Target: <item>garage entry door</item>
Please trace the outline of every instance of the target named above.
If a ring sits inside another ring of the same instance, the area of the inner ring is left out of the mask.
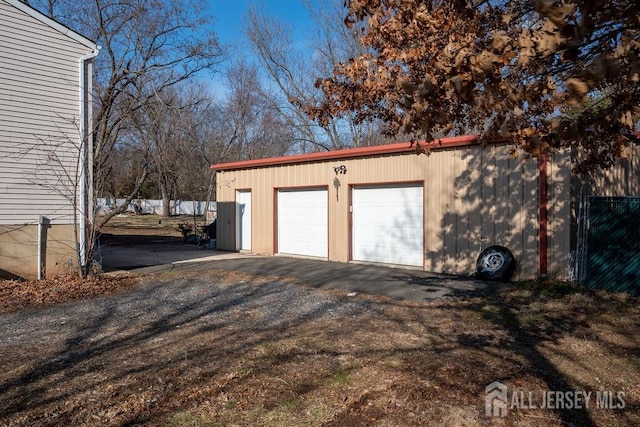
[[[324,189],[314,189],[298,190],[279,190],[277,197],[277,208],[278,252],[284,254],[292,254],[328,258],[328,191]]]
[[[364,186],[354,186],[352,192],[352,256],[353,260],[416,266],[423,267],[424,226],[423,215],[423,188],[421,184],[411,185]]]

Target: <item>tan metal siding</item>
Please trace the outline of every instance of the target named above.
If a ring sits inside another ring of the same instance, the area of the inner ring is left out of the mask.
[[[31,16],[0,0],[0,126],[0,224],[36,223],[39,215],[46,215],[56,222],[70,223],[73,219],[72,205],[68,200],[74,193],[73,183],[80,140],[77,120],[79,115],[79,58],[91,52],[90,48],[72,39]]]
[[[482,227],[484,222],[481,212],[483,208],[482,193],[483,183],[482,168],[478,165],[483,159],[483,153],[480,147],[468,147],[463,153],[464,165],[460,165],[465,169],[458,173],[458,181],[463,191],[464,202],[459,208],[465,210],[465,215],[467,216],[469,229],[468,234],[469,247],[468,252],[468,256],[465,255],[466,271],[474,271],[476,258],[481,248],[486,248],[488,241],[488,237],[483,239]]]
[[[476,164],[472,164],[471,167],[480,169],[480,178],[481,186],[479,195],[473,195],[480,203],[480,207],[479,211],[473,214],[480,214],[481,226],[481,238],[486,241],[486,245],[491,245],[496,243],[496,202],[495,198],[496,170],[495,148],[490,146],[476,154],[475,159]]]
[[[577,219],[580,212],[580,196],[611,196],[618,197],[631,196],[640,197],[640,146],[631,145],[627,152],[627,158],[621,159],[609,170],[599,170],[588,175],[576,174],[571,175],[570,202],[570,226],[571,230],[568,244],[572,251],[576,249]],[[575,166],[581,157],[579,153],[573,152],[571,166]]]
[[[571,168],[571,159],[569,150],[565,150],[551,156],[548,163],[548,173],[549,177],[548,190],[548,272],[551,277],[568,278],[568,256],[571,250],[571,181],[572,177]]]
[[[217,247],[228,250],[235,250],[235,232],[236,228],[235,207],[235,195],[230,195],[231,190],[228,188],[221,188],[219,187],[217,191],[218,198],[217,207]],[[218,177],[218,181],[222,178]]]
[[[474,202],[470,200],[470,184],[468,175],[468,171],[470,167],[469,162],[473,160],[468,149],[451,151],[452,156],[455,152],[454,189],[453,188],[454,203],[454,209],[457,213],[455,223],[455,248],[452,256],[456,261],[456,266],[453,270],[462,271],[472,271],[472,264],[475,259],[474,255],[478,249],[478,241],[479,233],[477,229],[472,228],[473,225],[471,219],[474,215],[467,213],[473,209]]]
[[[586,195],[609,196],[640,196],[640,146],[631,146],[628,151],[628,158],[619,160],[610,170],[603,170],[595,172],[589,176],[579,176],[578,180]]]
[[[218,246],[223,249],[234,249],[234,201],[236,189],[251,189],[253,196],[253,250],[258,253],[272,254],[274,247],[274,191],[279,188],[329,186],[329,260],[345,262],[349,260],[350,222],[349,206],[351,185],[424,182],[424,214],[425,270],[458,274],[475,272],[475,261],[481,248],[494,244],[504,245],[513,251],[519,263],[517,278],[536,278],[539,272],[538,243],[538,160],[510,156],[510,146],[496,145],[482,149],[480,145],[435,151],[430,155],[400,154],[267,167],[220,172],[218,178],[219,217],[222,221],[218,236]],[[549,255],[551,269],[559,274],[565,274],[568,249],[567,205],[559,202],[568,200],[567,185],[561,183],[569,179],[565,167],[569,155],[563,154],[551,162],[550,180],[551,208],[549,213],[552,233]],[[346,166],[347,174],[336,175],[333,168],[342,165]],[[334,186],[335,177],[341,182],[337,192]]]
[[[471,245],[470,238],[470,218],[468,214],[469,198],[471,194],[467,174],[469,163],[473,157],[470,153],[471,148],[464,148],[434,152],[428,162],[432,164],[426,167],[429,173],[425,180],[426,198],[434,200],[430,205],[430,217],[424,219],[430,230],[435,231],[435,235],[427,239],[427,258],[429,258],[429,250],[433,247],[437,252],[437,256],[426,263],[436,265],[436,271],[448,273],[454,273],[468,267],[468,260],[462,254],[468,253]]]

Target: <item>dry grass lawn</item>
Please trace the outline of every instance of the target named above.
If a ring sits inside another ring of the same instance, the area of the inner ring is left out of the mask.
[[[465,425],[571,425],[628,426],[640,424],[640,349],[637,331],[640,325],[640,301],[629,297],[587,292],[562,284],[521,284],[487,299],[423,304],[398,302],[379,297],[359,296],[351,301],[368,307],[356,315],[321,315],[308,319],[292,319],[277,328],[259,326],[260,310],[244,311],[232,306],[215,314],[220,317],[209,326],[194,318],[175,328],[158,329],[149,335],[135,322],[97,330],[98,340],[110,340],[110,345],[101,347],[78,340],[72,356],[62,356],[56,339],[18,345],[2,342],[0,385],[0,424],[5,425],[163,425],[170,426],[277,425],[281,426],[428,425],[458,426]],[[487,418],[484,414],[484,387],[496,379],[513,389],[536,392],[543,390],[611,391],[624,393],[624,409],[596,409],[595,396],[586,410],[510,409],[506,418]],[[180,278],[206,284],[214,273],[219,286],[229,289],[251,280],[251,287],[265,287],[269,280],[220,271]],[[141,285],[120,278],[119,285],[101,287],[107,292],[135,293]],[[350,298],[341,294],[303,287],[304,294],[319,294],[337,303]],[[167,274],[141,278],[145,282],[177,280]],[[11,310],[11,299],[3,292],[2,309]],[[57,307],[45,306],[29,313],[40,313]]]
[[[165,240],[182,240],[182,234],[179,228],[181,223],[194,228],[198,228],[208,224],[206,220],[203,216],[195,216],[185,215],[166,217],[162,217],[155,215],[140,215],[126,214],[113,217],[100,231],[107,237],[106,241],[116,240],[118,244],[137,243],[143,243],[146,241],[158,239]]]
[[[518,283],[488,297],[452,302],[412,303],[365,295],[350,297],[343,292],[320,290],[283,280],[218,271],[178,274],[172,273],[139,277],[106,277],[87,283],[70,279],[51,284],[30,282],[0,282],[0,323],[18,328],[42,316],[70,314],[81,307],[106,307],[117,302],[122,312],[106,312],[89,332],[61,337],[54,326],[42,326],[37,342],[25,342],[8,329],[0,341],[0,426],[62,425],[254,426],[629,426],[640,425],[640,300],[623,295],[593,292],[562,283]],[[510,404],[519,391],[532,394],[535,408],[509,407],[507,417],[485,417],[485,386],[497,380],[508,386]],[[589,401],[580,408],[539,409],[543,391],[580,391],[594,392]],[[146,313],[140,308],[153,289],[176,289],[176,303],[170,309],[155,305]],[[598,407],[595,392],[613,392],[610,409]],[[181,303],[179,289],[202,293],[191,305]],[[302,312],[313,301],[320,310]]]

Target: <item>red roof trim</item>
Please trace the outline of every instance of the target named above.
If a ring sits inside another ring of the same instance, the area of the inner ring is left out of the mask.
[[[409,142],[403,142],[392,144],[355,148],[288,156],[234,162],[215,164],[210,167],[217,171],[226,171],[280,165],[294,164],[328,160],[345,159],[388,154],[405,153],[413,152],[416,147]],[[449,148],[473,145],[478,143],[476,135],[465,136],[444,138],[428,142],[417,142],[424,147],[432,150]]]

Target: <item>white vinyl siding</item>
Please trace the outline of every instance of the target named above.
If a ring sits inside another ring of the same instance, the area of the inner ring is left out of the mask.
[[[415,266],[422,267],[424,262],[424,252],[423,189],[422,185],[394,185],[390,186],[361,186],[353,188],[353,260]]]
[[[326,189],[309,189],[311,190],[279,191],[277,203],[278,215],[278,253],[288,254],[328,258],[328,194]]]
[[[0,224],[36,224],[39,215],[47,216],[56,223],[70,223],[74,220],[72,201],[75,192],[76,166],[80,141],[78,122],[80,108],[79,101],[79,58],[91,52],[91,48],[64,34],[3,0],[0,0],[0,96]]]

